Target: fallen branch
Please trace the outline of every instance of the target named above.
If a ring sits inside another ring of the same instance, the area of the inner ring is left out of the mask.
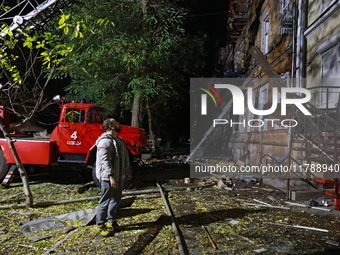
[[[16,211],[8,211],[7,214],[15,215],[26,216],[30,217],[31,216],[35,213],[31,211],[25,213]]]
[[[176,191],[185,190],[188,188],[194,189],[199,188],[206,188],[211,187],[217,184],[214,183],[210,183],[212,184],[201,185],[193,186],[187,186],[168,188],[163,188],[164,192]],[[161,191],[158,189],[151,189],[149,190],[131,191],[126,191],[122,193],[122,196],[135,195],[145,194],[154,193],[158,193]]]
[[[305,207],[309,207],[309,205],[302,204],[290,202],[288,201],[283,202],[289,205],[296,206]]]
[[[211,215],[212,214],[206,213],[207,215],[213,219],[213,220],[218,221],[218,219]]]
[[[168,203],[167,199],[164,194],[163,189],[163,187],[159,184],[157,182],[157,185],[162,196],[164,204],[171,221],[173,230],[175,234],[178,247],[180,255],[183,255],[188,254],[187,248],[186,247],[184,243],[183,245],[181,238],[182,240],[179,230],[175,221],[175,218],[172,212],[172,210],[169,204]]]
[[[331,209],[316,207],[311,207],[311,209],[313,209],[325,211],[329,212],[333,210]]]
[[[302,229],[312,230],[316,231],[325,232],[329,232],[329,230],[316,228],[312,227],[301,226],[297,225],[292,225],[282,224],[267,222],[263,222],[267,224],[282,226],[287,227],[292,227]]]
[[[30,246],[32,245],[19,244],[19,247],[30,248],[34,249],[38,249],[38,247]],[[46,250],[48,249],[44,248],[42,249]]]
[[[296,203],[286,201],[285,203],[290,205],[293,206],[305,207],[313,209],[325,211],[329,212],[333,210],[331,209],[323,208],[310,206],[308,205]]]
[[[256,189],[258,189],[271,192],[275,190],[272,189],[259,187],[254,186],[251,188]]]
[[[46,202],[37,202],[33,203],[33,207],[41,207],[54,205],[58,205],[72,203],[85,201],[90,200],[100,199],[100,196],[95,196],[97,197],[90,197],[77,199],[69,200],[56,201]],[[0,206],[0,210],[12,209],[21,208],[26,208],[26,205],[24,204],[14,204],[10,205]]]
[[[155,250],[156,252],[163,244],[164,243],[160,242],[154,247],[153,248],[153,249],[148,252],[147,255],[151,255],[155,254]]]
[[[7,203],[8,201],[15,200],[19,200],[19,199],[23,200],[25,198],[21,197],[21,194],[17,194],[19,195],[14,195],[10,198],[8,198],[0,200],[0,203]]]
[[[254,201],[268,206],[272,206],[272,205],[261,201],[256,199],[253,199]]]
[[[74,191],[77,193],[82,193],[91,187],[96,187],[96,183],[95,185],[94,181],[92,181],[90,182],[85,184],[81,186],[76,188]]]
[[[245,203],[242,205],[248,206],[263,207],[271,208],[280,209],[290,210],[290,207],[276,206],[271,206],[271,205],[269,206],[262,204],[246,203]]]
[[[78,228],[76,229],[71,232],[61,240],[56,243],[53,247],[46,251],[43,255],[49,255],[50,253],[55,251],[55,249],[68,239],[70,236],[77,232],[80,228]]]
[[[209,233],[203,224],[202,227],[206,234],[208,238],[210,243],[214,249],[217,249],[217,247],[213,240],[212,239]]]
[[[95,200],[100,199],[100,196],[94,196],[96,197],[91,197],[75,199],[71,200],[54,201],[48,202],[37,202],[33,203],[33,207],[44,207],[53,205],[57,205],[73,203],[91,200]],[[0,206],[0,210],[13,209],[20,208],[24,208],[27,206],[24,204],[14,204],[10,205]],[[125,199],[128,200],[129,198]],[[123,201],[122,199],[121,204]]]
[[[91,197],[75,199],[71,200],[53,201],[49,202],[39,202],[33,203],[33,207],[41,207],[54,205],[58,205],[72,203],[80,202],[89,200],[93,200],[100,199],[100,196],[94,196],[96,197]],[[190,186],[180,187],[176,187],[172,188],[164,189],[165,192],[174,191],[186,190],[189,187],[193,189],[198,188],[205,188],[214,186],[216,184],[208,184],[206,185]],[[122,192],[122,196],[138,195],[142,194],[157,193],[161,192],[157,189],[153,189],[151,190],[131,191]],[[13,205],[8,205],[0,206],[0,210],[14,209],[19,208],[26,208],[26,204],[11,204]]]
[[[124,254],[125,255],[135,255],[140,254],[145,247],[155,238],[159,231],[164,225],[167,220],[168,220],[168,216],[164,215],[161,215],[157,220],[157,221],[148,228],[147,232],[144,233],[139,235],[138,239],[133,245],[133,246],[128,249]]]
[[[234,232],[230,230],[226,229],[227,232],[244,240],[252,244],[256,244],[254,242],[247,238]]]
[[[332,240],[328,240],[324,243],[336,246],[339,246],[339,242],[338,242]]]

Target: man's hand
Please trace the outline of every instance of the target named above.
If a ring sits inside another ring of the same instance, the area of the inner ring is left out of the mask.
[[[111,187],[115,189],[118,189],[118,182],[113,176],[109,176],[110,182]]]
[[[128,181],[132,179],[132,174],[127,174],[126,176],[126,180],[128,180]]]

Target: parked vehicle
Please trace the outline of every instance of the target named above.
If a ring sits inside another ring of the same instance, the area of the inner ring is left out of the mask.
[[[27,165],[51,165],[56,163],[77,164],[81,164],[85,166],[93,166],[96,159],[96,148],[95,143],[98,137],[105,131],[102,125],[103,117],[105,109],[96,105],[84,103],[67,103],[61,105],[61,111],[58,125],[54,129],[48,138],[20,135],[11,137],[15,140],[15,146],[22,164]],[[144,129],[129,126],[121,125],[121,130],[119,134],[125,141],[129,150],[131,165],[134,169],[138,168],[138,163],[141,158],[141,154],[146,148],[146,135]],[[8,172],[11,166],[16,164],[12,153],[6,140],[3,136],[0,140],[0,181],[2,181]],[[8,116],[4,116],[5,112],[3,110],[3,119],[7,128],[9,125]],[[98,184],[98,179],[94,181]]]

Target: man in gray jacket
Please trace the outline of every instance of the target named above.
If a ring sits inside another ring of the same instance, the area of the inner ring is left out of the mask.
[[[127,180],[131,179],[129,159],[128,150],[124,140],[116,135],[120,132],[119,122],[112,118],[104,121],[103,127],[106,131],[96,141],[97,150],[96,159],[96,176],[99,180],[101,185],[101,196],[99,204],[97,208],[96,223],[99,228],[99,232],[103,237],[107,237],[115,230],[121,229],[115,221],[114,222],[119,203],[121,199],[123,183],[122,176],[125,175]]]

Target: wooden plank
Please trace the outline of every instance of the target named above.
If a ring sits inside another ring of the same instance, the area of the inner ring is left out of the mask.
[[[272,81],[274,84],[278,89],[280,92],[282,87],[287,87],[281,78],[270,63],[268,61],[259,48],[255,46],[250,49],[250,52],[257,62],[268,76],[268,77],[273,79]]]
[[[208,238],[210,243],[214,249],[217,249],[217,247],[210,235],[208,231],[207,230],[203,224],[202,227],[206,234]]]

